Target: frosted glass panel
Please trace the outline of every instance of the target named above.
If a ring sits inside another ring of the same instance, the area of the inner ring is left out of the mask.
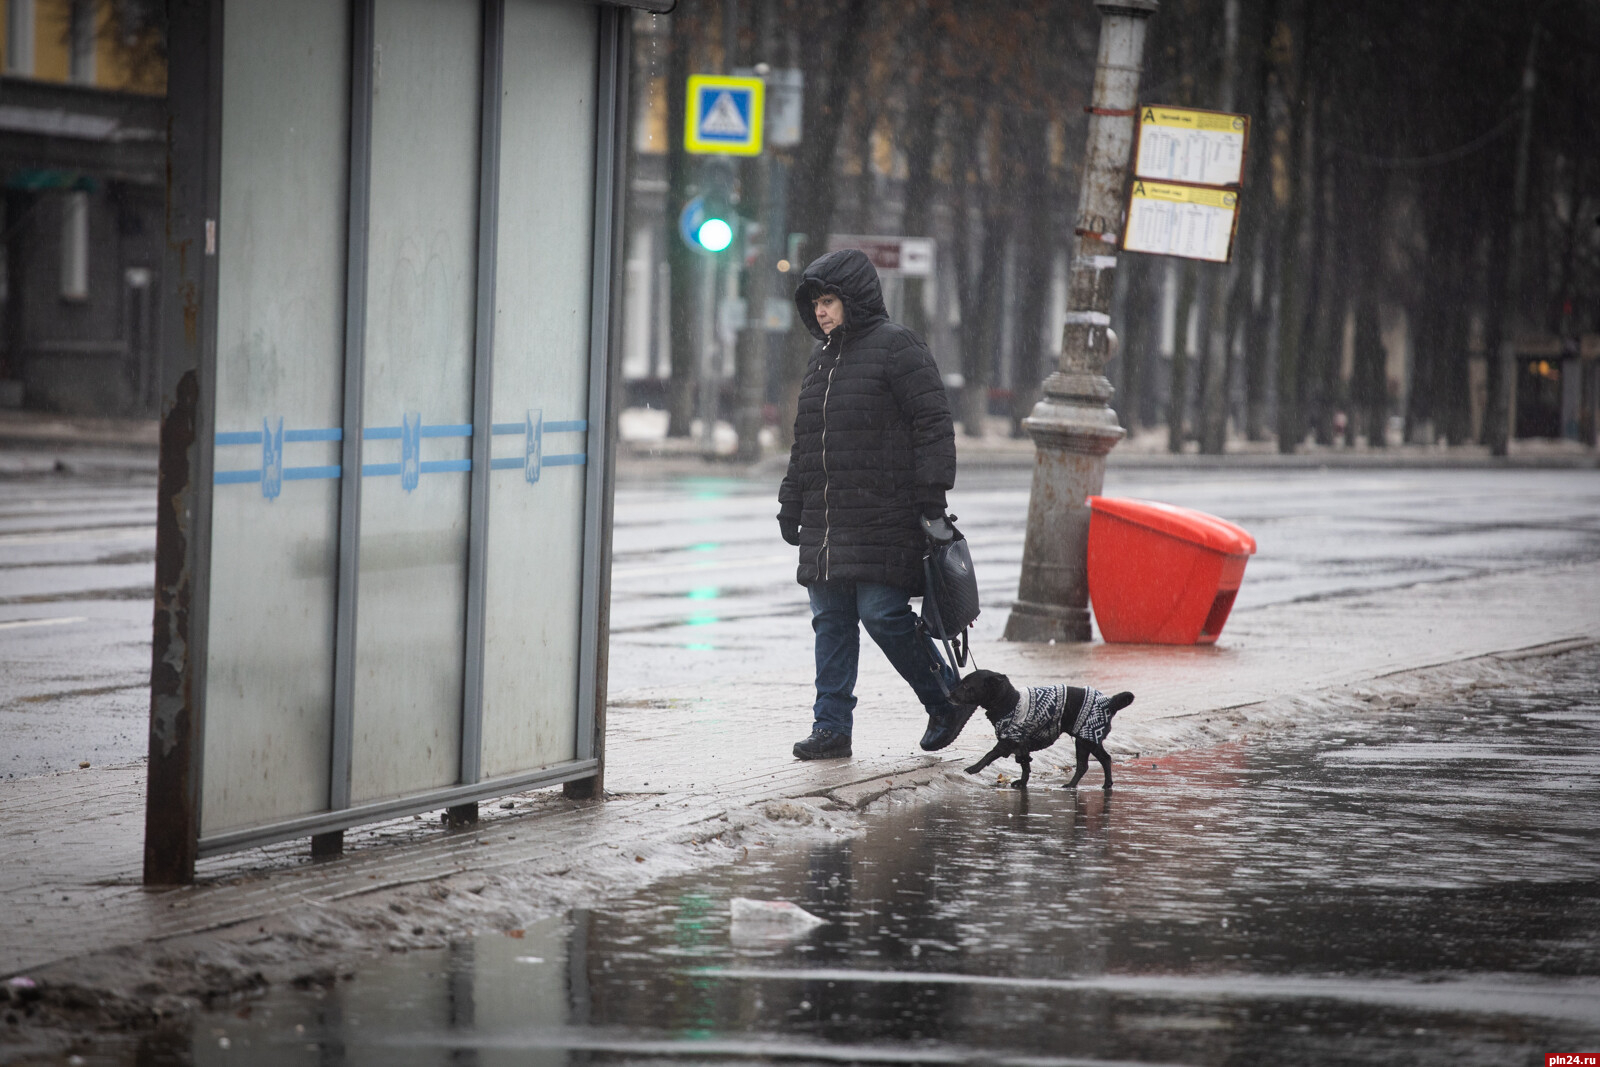
[[[493,385],[494,456],[501,461],[491,475],[487,567],[482,768],[485,778],[574,758],[586,466],[582,465],[591,435],[581,427],[587,411],[598,30],[597,8],[564,0],[507,0],[506,19]]]
[[[317,0],[228,0],[223,60],[221,184],[217,239],[219,280],[215,466],[201,830],[207,834],[322,810],[328,805],[333,666],[339,445],[337,437],[342,391],[345,213],[348,141],[348,14],[341,5]]]
[[[379,0],[376,9],[368,307],[365,363],[362,507],[352,759],[352,801],[357,802],[455,783],[459,776],[459,739],[463,677],[476,237],[481,26],[477,0]]]

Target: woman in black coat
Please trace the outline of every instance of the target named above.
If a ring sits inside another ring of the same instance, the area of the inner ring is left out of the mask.
[[[941,376],[924,343],[912,332],[888,319],[876,270],[863,252],[850,248],[826,254],[807,267],[794,297],[800,317],[818,341],[802,382],[789,467],[779,492],[779,524],[785,541],[800,548],[797,580],[808,588],[813,615],[817,674],[813,732],[793,747],[797,759],[849,757],[861,624],[913,689],[930,717],[921,748],[939,750],[957,737],[974,708],[949,704],[939,684],[955,685],[955,672],[940,660],[930,639],[918,631],[908,599],[923,592],[923,556],[929,540],[950,540],[944,496],[953,486],[956,469],[953,423]]]

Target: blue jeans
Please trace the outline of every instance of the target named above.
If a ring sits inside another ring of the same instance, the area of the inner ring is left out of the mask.
[[[858,622],[863,625],[930,714],[951,708],[936,678],[942,672],[947,687],[956,685],[958,674],[939,657],[931,639],[916,629],[916,617],[909,605],[909,592],[883,584],[842,580],[818,581],[808,586],[815,636],[816,680],[815,725],[851,736],[860,645]]]

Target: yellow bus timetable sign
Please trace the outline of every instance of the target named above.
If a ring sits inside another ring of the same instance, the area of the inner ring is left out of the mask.
[[[1122,247],[1128,251],[1177,256],[1226,263],[1230,257],[1238,210],[1238,193],[1232,190],[1208,188],[1184,184],[1135,179],[1132,184]]]
[[[1241,183],[1248,140],[1249,116],[1204,110],[1147,105],[1140,108],[1137,148],[1134,172],[1136,177],[1217,186],[1236,186]]]

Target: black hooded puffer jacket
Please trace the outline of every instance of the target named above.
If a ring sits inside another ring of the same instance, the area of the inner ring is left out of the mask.
[[[913,332],[888,320],[876,271],[863,252],[850,248],[825,254],[807,267],[795,298],[800,319],[819,340],[802,381],[789,467],[779,492],[780,520],[801,524],[798,582],[838,579],[882,583],[921,594],[924,578],[922,562],[926,541],[919,518],[942,511],[956,474],[953,422],[942,378],[925,344]],[[844,306],[844,323],[826,336],[817,324],[811,302],[822,292],[836,292]]]

